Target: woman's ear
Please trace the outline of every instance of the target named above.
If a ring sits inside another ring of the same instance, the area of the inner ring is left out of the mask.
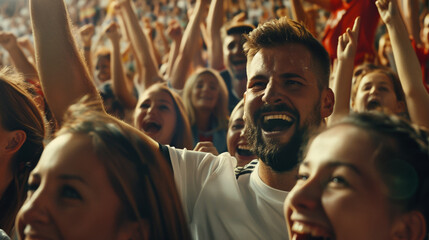
[[[398,240],[424,240],[426,235],[426,221],[422,213],[418,211],[411,211],[404,214],[394,223],[393,230],[393,238],[391,239]]]
[[[120,230],[119,237],[118,239],[123,240],[149,240],[150,238],[150,227],[149,223],[145,220],[142,220],[141,223],[134,221],[128,221],[127,223],[123,223],[123,224]]]
[[[406,105],[404,101],[397,101],[397,113],[404,113],[406,110]]]
[[[21,147],[24,143],[26,139],[26,133],[22,130],[16,130],[9,132],[7,136],[8,140],[7,139],[7,144],[4,150],[6,151],[4,152],[11,154],[15,154]]]

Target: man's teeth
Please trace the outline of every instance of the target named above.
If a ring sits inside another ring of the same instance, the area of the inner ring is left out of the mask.
[[[292,122],[292,118],[284,114],[279,114],[275,115],[268,115],[264,116],[264,121],[266,121],[274,119],[278,119],[288,121],[288,122]]]

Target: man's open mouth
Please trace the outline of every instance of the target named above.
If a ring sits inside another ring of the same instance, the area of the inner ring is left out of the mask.
[[[270,132],[283,131],[288,129],[294,122],[294,120],[289,116],[285,114],[276,114],[272,115],[267,115],[263,116],[261,127],[266,132]]]
[[[296,222],[292,225],[291,231],[292,229],[292,236],[291,240],[332,240],[336,239],[332,236],[332,234],[327,231],[326,230],[319,227],[311,226],[302,223]]]

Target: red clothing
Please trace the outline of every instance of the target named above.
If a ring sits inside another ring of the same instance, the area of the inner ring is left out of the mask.
[[[346,3],[341,0],[331,0],[331,15],[327,22],[322,43],[330,55],[331,63],[337,58],[337,48],[338,38],[345,32],[347,28],[352,28],[356,17],[361,16],[361,24],[355,61],[355,66],[365,61],[363,60],[374,61],[376,54],[374,44],[375,35],[379,20],[380,17],[375,4],[375,0],[353,0],[349,3]]]
[[[423,74],[422,79],[425,87],[428,93],[429,93],[429,49],[425,49],[424,47],[417,47],[414,40],[412,40],[412,45],[415,51],[420,63],[422,72]]]

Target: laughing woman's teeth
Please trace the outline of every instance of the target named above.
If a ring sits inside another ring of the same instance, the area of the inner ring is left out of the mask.
[[[302,233],[300,234],[306,233],[310,233],[310,227],[298,222],[294,222],[293,227],[292,225],[292,230],[298,233]]]
[[[251,147],[247,145],[241,145],[237,147],[239,148],[237,149],[247,150],[251,150]]]

